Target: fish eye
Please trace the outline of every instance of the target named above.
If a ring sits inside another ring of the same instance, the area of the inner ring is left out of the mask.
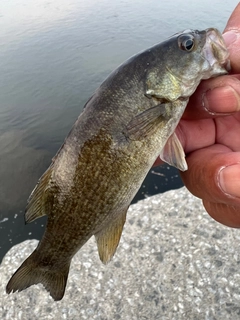
[[[178,45],[180,49],[184,51],[191,52],[194,48],[195,44],[194,37],[192,35],[188,34],[183,34],[178,37]]]

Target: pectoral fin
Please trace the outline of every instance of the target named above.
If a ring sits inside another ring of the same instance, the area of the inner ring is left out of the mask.
[[[110,261],[114,254],[116,250],[120,240],[124,224],[126,220],[126,216],[127,210],[124,210],[124,211],[120,213],[112,223],[108,225],[95,235],[95,236],[97,243],[99,255],[100,258],[103,263],[106,264]]]
[[[134,140],[140,140],[144,138],[148,135],[154,133],[157,129],[158,131],[160,123],[164,124],[169,118],[169,117],[166,111],[166,107],[170,105],[170,103],[162,103],[147,110],[137,115],[127,124],[126,129],[124,133],[129,139]]]
[[[173,133],[167,141],[167,142],[162,151],[160,154],[160,158],[164,161],[177,168],[182,171],[186,171],[188,168],[185,158],[185,154],[180,141],[175,133]]]

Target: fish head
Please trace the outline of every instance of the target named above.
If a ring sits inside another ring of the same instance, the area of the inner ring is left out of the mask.
[[[206,79],[220,75],[227,74],[230,68],[229,54],[223,38],[220,32],[214,28],[210,28],[202,31],[194,30],[186,30],[180,33],[174,35],[163,43],[161,47],[156,48],[155,54],[161,56],[160,63],[155,65],[148,74],[146,82],[147,86],[146,94],[168,101],[174,101],[180,98],[188,98],[191,96],[202,79]]]

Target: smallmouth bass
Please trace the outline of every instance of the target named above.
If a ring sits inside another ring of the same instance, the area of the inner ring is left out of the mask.
[[[24,219],[28,223],[44,215],[48,216],[45,233],[34,252],[25,260],[9,281],[6,288],[7,293],[23,290],[34,284],[42,283],[54,300],[61,300],[64,294],[71,260],[77,251],[94,235],[97,243],[100,258],[104,264],[112,258],[118,245],[126,218],[128,208],[149,170],[158,156],[167,162],[184,171],[187,167],[182,147],[174,131],[184,111],[189,99],[202,79],[226,74],[229,68],[228,53],[222,37],[218,30],[211,28],[203,31],[189,30],[174,35],[165,41],[132,57],[111,73],[88,101],[61,148],[53,159],[50,166],[40,179],[29,198]]]

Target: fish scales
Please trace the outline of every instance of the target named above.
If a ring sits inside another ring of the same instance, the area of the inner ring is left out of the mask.
[[[113,256],[117,248],[125,221],[128,207],[152,165],[160,153],[162,159],[182,170],[186,170],[187,166],[181,144],[174,132],[190,97],[201,80],[227,73],[229,66],[228,53],[221,34],[214,27],[203,31],[187,30],[177,34],[165,41],[131,58],[114,71],[109,76],[90,98],[59,151],[31,194],[26,209],[25,219],[27,223],[46,214],[48,218],[45,232],[35,251],[28,257],[10,279],[6,289],[8,293],[22,290],[34,284],[42,283],[54,300],[61,300],[64,294],[71,260],[75,253],[94,235],[98,246],[99,256],[103,263],[107,263]]]

